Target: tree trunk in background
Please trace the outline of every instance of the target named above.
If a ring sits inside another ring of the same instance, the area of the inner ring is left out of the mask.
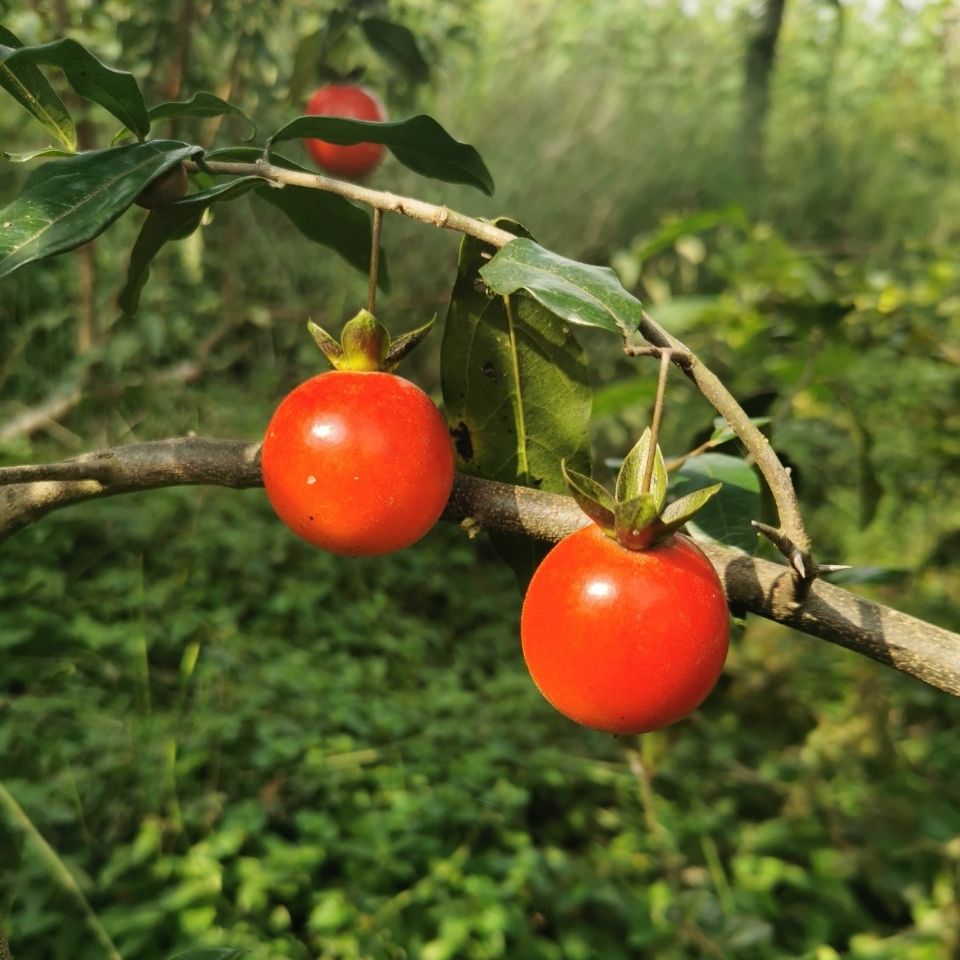
[[[764,135],[770,97],[770,84],[786,0],[764,0],[762,10],[756,20],[747,43],[745,55],[745,69],[743,93],[742,141],[745,170],[750,179],[761,179],[764,173]]]

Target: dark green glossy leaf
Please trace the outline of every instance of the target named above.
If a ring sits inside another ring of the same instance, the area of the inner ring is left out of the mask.
[[[478,152],[471,145],[454,140],[435,119],[425,115],[419,115],[405,120],[381,123],[335,117],[301,116],[283,127],[268,140],[268,150],[274,143],[305,138],[318,138],[328,142],[344,145],[368,142],[384,144],[400,162],[418,174],[447,182],[466,184],[492,196],[494,188],[493,179]]]
[[[687,459],[676,475],[670,492],[678,498],[719,482],[723,484],[722,488],[698,514],[691,525],[704,537],[748,551],[756,549],[757,535],[750,522],[759,515],[761,508],[761,491],[759,479],[754,469],[742,459],[718,453],[706,453]]]
[[[310,240],[335,251],[354,268],[364,273],[369,271],[372,226],[371,217],[366,208],[360,207],[337,195],[305,187],[287,186],[280,188],[264,184],[255,190],[255,195],[283,212],[300,232]],[[213,151],[206,156],[210,159],[216,159],[254,162],[262,155],[259,149],[251,147],[241,147]],[[385,252],[381,248],[379,262],[378,287],[387,293],[390,289],[389,274]],[[309,172],[303,167],[285,157],[274,155],[271,160],[275,165],[302,172]]]
[[[146,186],[158,176],[198,151],[197,147],[175,141],[158,140],[89,152],[51,161],[34,170],[27,179],[19,196],[0,212],[0,278],[30,262],[68,251],[94,238],[122,214]]]
[[[77,145],[77,134],[72,118],[58,95],[38,67],[28,61],[18,63],[14,61],[0,64],[0,85],[28,110],[57,140],[69,152],[75,152]],[[0,25],[0,44],[11,49],[23,48],[23,44],[15,34]],[[7,154],[2,155],[9,159],[15,159]]]
[[[233,199],[256,187],[262,181],[255,177],[247,177],[226,183],[185,197],[181,200],[152,210],[144,223],[131,254],[126,283],[118,298],[118,303],[124,313],[131,316],[137,313],[141,293],[147,281],[152,260],[168,241],[182,239],[193,233],[200,224],[205,212],[213,202]]]
[[[0,150],[0,157],[10,162],[19,163],[27,162],[40,157],[66,157],[75,155],[73,151],[54,147],[47,147],[40,149],[18,154],[13,154]]]
[[[245,955],[247,951],[236,948],[197,948],[178,955],[170,960],[238,960]]]
[[[594,522],[606,530],[613,531],[615,524],[616,502],[609,492],[598,482],[589,477],[567,468],[565,462],[561,460],[561,471],[569,491],[585,514]]]
[[[16,48],[0,45],[0,67],[5,65],[14,70],[26,65],[46,65],[60,68],[75,91],[83,97],[102,106],[142,140],[149,133],[150,123],[142,93],[132,74],[107,67],[75,40],[66,38],[48,44]]]
[[[625,501],[640,495],[642,479],[650,449],[651,431],[648,427],[622,463],[617,477],[616,494],[618,500]],[[662,508],[666,498],[668,479],[665,462],[658,444],[654,450],[654,459],[649,491],[659,512]]]
[[[200,91],[188,100],[178,101],[168,101],[150,108],[148,115],[151,122],[161,119],[179,117],[209,118],[226,115],[242,117],[251,127],[251,140],[256,134],[256,124],[243,110],[211,93]]]
[[[625,290],[614,272],[608,268],[593,266],[564,258],[547,250],[528,238],[519,238],[508,243],[480,271],[481,278],[496,292],[505,295],[524,289],[551,312],[572,323],[598,327],[623,336],[636,330],[642,316],[642,307],[639,301]]]
[[[387,62],[414,82],[421,83],[426,82],[430,76],[430,69],[419,48],[414,34],[405,26],[376,16],[370,16],[361,20],[361,27],[372,48]]]
[[[491,296],[477,278],[489,247],[467,237],[461,244],[458,274],[447,313],[441,353],[441,388],[455,446],[458,469],[470,474],[560,493],[566,491],[560,463],[586,476],[591,472],[588,435],[590,396],[585,354],[566,325],[534,300],[523,295],[512,298],[509,312],[503,297]],[[545,549],[528,538],[498,538],[493,539],[522,582],[528,578]],[[515,232],[523,228],[500,221],[500,225]]]

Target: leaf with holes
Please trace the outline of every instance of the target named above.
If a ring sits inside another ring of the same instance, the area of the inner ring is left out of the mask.
[[[759,515],[761,508],[761,494],[760,481],[754,468],[740,458],[717,453],[706,453],[688,459],[677,473],[669,493],[676,500],[720,482],[723,486],[696,515],[690,526],[694,533],[706,538],[751,552],[757,547],[757,535],[750,522]],[[672,504],[667,507],[666,515],[671,510]]]
[[[636,330],[642,318],[642,307],[639,301],[625,290],[614,272],[610,268],[594,266],[567,259],[547,250],[527,237],[509,241],[479,273],[494,292],[505,295],[524,289],[551,312],[572,323],[601,328],[620,335],[628,335]]]
[[[151,181],[183,160],[198,152],[199,148],[176,141],[157,140],[88,152],[49,162],[35,169],[26,180],[19,196],[0,212],[0,278],[26,264],[65,252],[93,239],[119,217]]]
[[[25,107],[68,152],[75,152],[77,145],[77,135],[74,123],[61,99],[37,66],[28,61],[18,63],[14,61],[0,64],[0,86]],[[0,25],[0,45],[14,50],[22,48],[23,44],[15,34]],[[11,155],[3,155],[12,159]]]
[[[574,472],[590,474],[589,440],[590,394],[585,354],[566,324],[534,300],[524,295],[512,297],[509,311],[502,297],[491,296],[477,276],[490,248],[476,240],[466,237],[461,245],[458,274],[448,308],[441,350],[441,387],[456,451],[457,468],[473,475],[560,493],[565,492],[561,460]],[[503,552],[522,581],[529,576],[544,550],[528,538],[515,538]],[[499,226],[518,232],[519,226],[499,220]]]
[[[442,181],[470,185],[491,196],[494,190],[493,179],[479,154],[473,146],[456,140],[435,120],[425,114],[399,121],[377,122],[322,116],[301,116],[284,126],[267,141],[268,151],[275,143],[306,138],[315,138],[341,145],[350,145],[367,142],[384,144],[400,162],[418,174]]]

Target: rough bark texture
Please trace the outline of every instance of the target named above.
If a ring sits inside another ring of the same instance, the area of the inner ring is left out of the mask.
[[[775,601],[778,584],[792,575],[786,566],[756,559],[730,548],[711,546],[705,550],[724,582],[734,612],[756,614],[871,657],[951,694],[960,697],[960,636],[819,580],[814,582],[802,604],[787,613]],[[55,509],[91,499],[167,486],[209,484],[238,488],[261,486],[258,442],[185,438],[150,442],[104,450],[52,464],[0,468],[0,541]],[[522,534],[546,541],[556,540],[589,522],[571,498],[458,474],[445,516],[451,521],[471,520],[471,527]]]
[[[760,178],[763,174],[764,134],[770,99],[770,85],[786,0],[766,0],[746,47],[743,99],[743,142],[748,173],[755,178]]]

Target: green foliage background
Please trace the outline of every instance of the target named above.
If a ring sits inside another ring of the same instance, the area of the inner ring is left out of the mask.
[[[260,491],[168,490],[64,511],[10,540],[0,552],[0,782],[69,868],[125,959],[160,960],[197,945],[243,945],[253,960],[369,957],[478,958],[951,958],[960,948],[960,708],[946,696],[857,656],[755,621],[738,636],[722,683],[698,715],[662,733],[621,741],[572,726],[550,710],[528,682],[517,648],[517,589],[489,546],[445,527],[399,558],[339,561],[296,543],[272,517]],[[951,2],[902,5],[789,1],[772,93],[764,183],[745,175],[739,94],[749,5],[487,0],[467,5],[410,0],[391,9],[416,32],[434,75],[415,88],[372,55],[360,37],[334,56],[364,65],[398,117],[423,109],[482,152],[499,185],[493,201],[383,165],[371,183],[482,215],[510,214],[564,256],[612,265],[666,326],[703,353],[793,464],[819,557],[883,569],[886,581],[855,589],[956,630],[960,517],[960,196],[956,180],[958,50]],[[306,316],[333,329],[363,301],[366,281],[293,233],[281,216],[243,201],[217,208],[211,223],[158,258],[137,319],[121,320],[114,304],[140,214],[129,215],[94,245],[92,309],[103,331],[91,348],[76,347],[85,273],[78,255],[28,267],[0,285],[0,426],[51,396],[78,391],[83,399],[46,428],[0,441],[3,462],[38,462],[106,444],[173,435],[257,436],[279,396],[319,365],[303,327]],[[5,24],[31,43],[67,32],[159,93],[173,75],[185,10],[194,10],[182,89],[218,91],[273,130],[300,111],[290,97],[297,41],[321,26],[334,3],[191,3],[156,9],[117,0],[101,4],[0,6]],[[97,960],[106,954],[6,804],[0,807],[0,914],[17,960]],[[394,289],[379,311],[393,331],[407,329],[441,308],[456,275],[455,237],[389,218],[385,235]],[[622,455],[647,421],[654,383],[600,336],[583,335],[597,383],[594,424],[598,456]],[[668,455],[691,449],[711,427],[712,411],[677,377],[665,420]],[[0,99],[0,147],[23,151],[44,142],[9,99]],[[436,391],[438,338],[407,373]],[[13,197],[24,169],[1,165],[0,198]],[[102,146],[114,129],[91,109],[87,136]],[[207,143],[212,124],[181,129]]]

